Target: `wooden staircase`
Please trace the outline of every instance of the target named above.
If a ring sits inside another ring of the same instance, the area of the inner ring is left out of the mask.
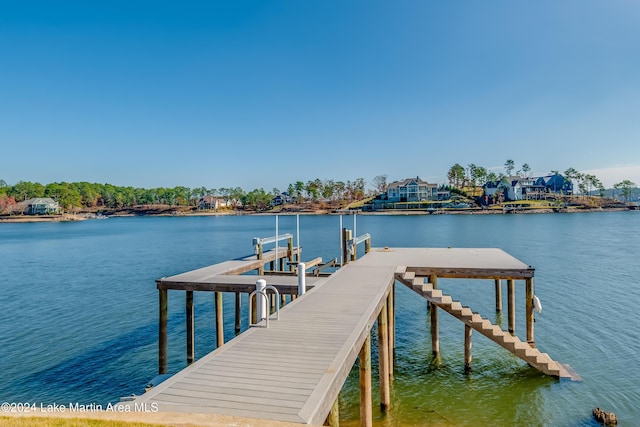
[[[453,300],[450,295],[443,295],[442,290],[433,288],[432,284],[424,282],[424,277],[416,277],[414,272],[401,272],[396,274],[396,279],[437,306],[460,320],[467,325],[498,344],[543,373],[551,376],[576,380],[581,378],[567,365],[561,364],[551,359],[548,354],[544,353],[503,329],[489,320],[472,311],[469,307],[462,306],[461,302]]]

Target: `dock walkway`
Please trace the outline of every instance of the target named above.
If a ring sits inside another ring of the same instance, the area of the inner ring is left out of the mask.
[[[135,403],[156,403],[161,411],[212,413],[312,424],[322,424],[336,399],[394,283],[395,266],[363,267],[353,263],[343,267],[311,291],[289,304],[281,311],[279,320],[270,322],[269,328],[254,327],[240,335],[138,398]]]
[[[333,414],[338,395],[357,358],[361,359],[361,420],[364,425],[371,425],[370,335],[373,323],[378,322],[379,343],[389,343],[379,346],[381,368],[381,405],[389,405],[388,382],[383,392],[382,378],[393,377],[393,288],[396,278],[411,286],[419,284],[419,292],[434,304],[431,310],[431,330],[434,353],[438,348],[437,305],[451,313],[455,310],[449,298],[444,301],[435,289],[438,278],[466,278],[508,280],[510,313],[515,313],[515,294],[512,290],[514,280],[524,280],[526,284],[526,328],[527,342],[517,348],[526,354],[525,344],[534,349],[533,330],[533,283],[534,269],[499,249],[403,248],[373,248],[360,259],[345,265],[328,277],[318,278],[313,289],[286,305],[280,312],[279,321],[272,320],[267,327],[253,327],[134,400],[127,405],[157,405],[159,411],[220,414],[296,423],[320,425]],[[243,265],[219,265],[159,280],[158,287],[161,293],[161,306],[166,303],[167,289],[198,290],[222,290],[211,286],[232,286],[227,283],[218,283],[225,274],[258,268],[248,256]],[[461,309],[460,318],[466,325],[465,356],[470,361],[470,329],[482,324],[482,320]],[[277,287],[293,277],[265,276]],[[260,276],[235,276],[246,286]],[[426,277],[431,282],[431,288],[421,285]],[[368,371],[363,374],[363,365],[368,365]],[[266,253],[266,262],[273,255]],[[416,284],[411,279],[422,278]]]

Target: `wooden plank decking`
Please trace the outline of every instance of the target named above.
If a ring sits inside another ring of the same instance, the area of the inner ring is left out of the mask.
[[[357,358],[359,351],[382,307],[394,281],[395,267],[363,267],[355,263],[342,268],[311,291],[286,306],[280,313],[280,320],[270,322],[269,328],[252,328],[138,398],[135,403],[157,403],[161,411],[212,413],[313,424],[322,424]]]
[[[279,248],[277,258],[275,249],[265,252],[260,260],[256,255],[253,255],[233,260],[226,261],[209,266],[168,277],[161,278],[156,282],[171,283],[187,283],[192,282],[199,283],[203,283],[215,276],[224,275],[239,275],[257,269],[265,264],[278,258],[286,257],[287,253],[287,248]],[[298,249],[294,248],[291,254],[298,254]]]
[[[327,278],[319,278],[314,288],[282,309],[279,321],[271,320],[269,328],[253,327],[128,404],[157,404],[160,411],[221,414],[308,424],[323,424],[342,387],[392,288],[398,270],[422,276],[516,279],[532,281],[534,269],[498,249],[404,248],[376,248],[359,260],[344,266]],[[232,286],[250,286],[259,276],[220,276],[241,273],[258,268],[276,254],[266,253],[262,261],[252,257],[223,263],[159,280],[158,289],[209,290],[237,289]],[[293,286],[294,277],[262,276],[270,283],[281,286]]]

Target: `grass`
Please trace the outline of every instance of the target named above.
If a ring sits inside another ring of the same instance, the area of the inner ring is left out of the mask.
[[[158,427],[158,424],[152,424],[136,422],[129,422],[106,420],[85,419],[34,417],[0,417],[0,427]]]
[[[355,201],[349,204],[344,208],[346,209],[354,209],[361,208],[367,203],[371,201],[376,197],[372,196],[358,201]]]

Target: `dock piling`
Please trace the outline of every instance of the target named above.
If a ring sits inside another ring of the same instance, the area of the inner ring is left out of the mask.
[[[388,354],[389,362],[389,378],[393,380],[394,374],[394,364],[395,342],[395,302],[394,298],[395,290],[395,283],[391,284],[391,289],[387,298],[386,309],[387,307],[388,326],[389,330],[388,334],[389,340],[389,350]]]
[[[327,417],[327,424],[331,427],[339,427],[339,400],[337,396]]]
[[[432,352],[433,356],[439,356],[440,352],[439,345],[439,337],[438,314],[438,308],[434,303],[428,302],[430,317],[431,334],[432,342]],[[431,275],[429,280],[432,285],[435,290],[437,286],[438,279],[436,275]]]
[[[362,427],[372,427],[372,390],[371,367],[371,344],[370,333],[367,334],[359,355],[360,395],[360,422]]]
[[[527,278],[526,281],[526,337],[527,341],[531,347],[535,347],[534,332],[534,310],[533,301],[534,295],[533,282],[533,278]]]
[[[388,313],[386,303],[382,308],[378,317],[378,346],[379,366],[380,388],[380,405],[381,411],[385,412],[391,405],[390,390],[389,357],[389,338]]]
[[[194,314],[193,291],[186,291],[186,345],[187,361],[187,365],[191,365],[194,361]]]
[[[216,343],[218,348],[224,345],[224,331],[223,308],[223,296],[222,292],[214,292],[215,298],[216,325]]]
[[[299,263],[298,266],[298,295],[303,295],[306,291],[306,267],[305,263]]]
[[[236,334],[240,332],[241,328],[241,310],[242,302],[241,295],[239,292],[235,292],[235,320],[234,327]]]
[[[168,291],[165,289],[159,289],[159,340],[158,369],[158,374],[162,375],[167,373],[167,334],[168,312]]]
[[[515,280],[511,279],[507,279],[507,288],[508,310],[508,331],[513,334],[515,333]]]
[[[465,373],[469,373],[471,371],[472,353],[472,328],[468,325],[465,324],[464,345],[464,369]]]

